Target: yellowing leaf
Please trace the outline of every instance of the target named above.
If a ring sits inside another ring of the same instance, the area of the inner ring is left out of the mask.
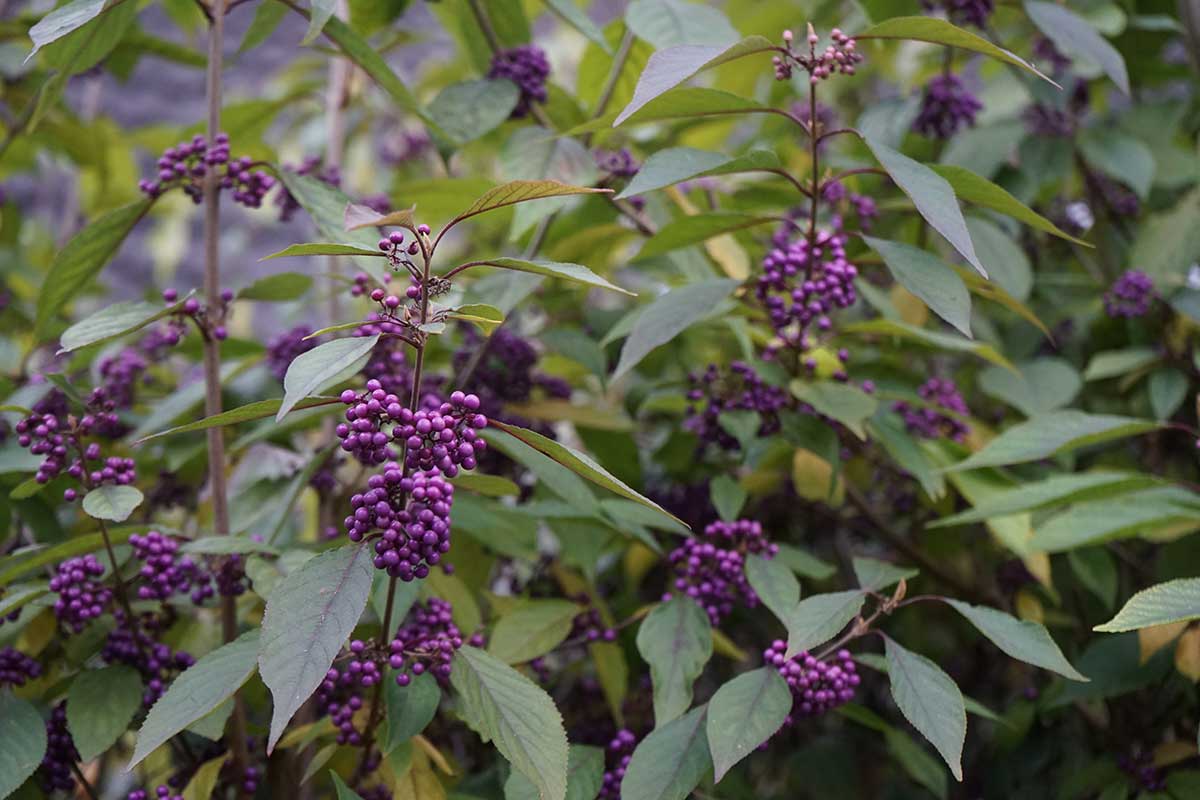
[[[1160,650],[1168,645],[1178,637],[1187,626],[1187,622],[1172,622],[1138,629],[1139,653],[1140,663],[1145,664]]]
[[[1200,682],[1200,629],[1194,628],[1184,632],[1177,643],[1175,654],[1175,665],[1177,670],[1194,682]],[[1195,749],[1189,747],[1194,755]]]

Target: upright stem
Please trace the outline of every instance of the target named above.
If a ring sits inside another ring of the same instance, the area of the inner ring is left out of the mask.
[[[814,254],[815,250],[817,218],[820,195],[819,146],[817,114],[817,83],[810,81],[809,112],[809,132],[812,173],[810,185],[811,192],[810,199],[810,216],[807,234],[808,256],[806,267],[806,277],[811,278],[815,262]]]
[[[204,272],[204,290],[210,315],[221,306],[219,241],[220,235],[219,185],[216,170],[210,169],[206,176],[204,189],[205,211],[204,238],[205,267]],[[222,87],[224,22],[228,0],[211,0],[207,78],[207,136],[210,147],[220,132]],[[210,493],[213,507],[214,533],[227,536],[230,532],[223,435],[220,428],[214,427],[207,431]],[[220,342],[209,329],[204,336],[205,414],[210,417],[221,413]],[[239,796],[244,795],[241,778],[248,762],[245,711],[240,694],[235,696],[235,706],[229,725],[230,747],[233,754]],[[222,599],[221,612],[223,640],[228,643],[237,637],[237,624],[235,597],[225,595]]]

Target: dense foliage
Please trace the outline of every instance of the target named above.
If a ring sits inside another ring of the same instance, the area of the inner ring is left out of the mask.
[[[664,800],[698,798],[1200,798],[1200,497],[1196,471],[1200,309],[1200,6],[1192,0],[861,0],[827,3],[523,0],[150,0],[9,3],[4,21],[0,249],[0,798],[351,797]],[[172,97],[131,117],[117,102],[153,91]]]

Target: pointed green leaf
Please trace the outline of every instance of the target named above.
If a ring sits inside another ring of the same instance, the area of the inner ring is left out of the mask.
[[[40,764],[47,747],[46,726],[40,714],[29,702],[15,697],[7,691],[0,691],[0,739],[4,744],[0,749],[0,798],[7,797],[17,790],[34,772]]]
[[[970,325],[971,301],[965,284],[955,271],[932,253],[904,243],[888,241],[864,236],[863,241],[880,256],[896,281],[924,302],[936,314],[967,337],[972,338]]]
[[[706,730],[714,771],[714,782],[720,782],[730,769],[780,729],[792,708],[793,696],[784,679],[774,667],[764,667],[742,674],[722,685],[713,696],[708,705]]]
[[[723,300],[730,296],[739,284],[738,280],[722,280],[701,281],[673,289],[656,299],[642,310],[635,321],[628,337],[623,344],[618,364],[612,375],[614,381],[633,369],[645,356],[658,347],[671,341],[684,330],[712,314],[715,307]]]
[[[655,717],[655,726],[660,729],[667,723],[684,713],[691,704],[693,682],[697,678],[712,655],[712,628],[707,613],[694,601],[685,595],[678,595],[654,608],[641,623],[636,640],[638,651],[651,668]]]
[[[621,785],[622,800],[686,800],[712,766],[707,735],[707,705],[692,710],[652,732],[638,744],[627,767]]]
[[[495,209],[533,200],[584,194],[609,193],[609,189],[575,186],[552,180],[514,180],[496,187],[488,191],[448,223],[438,235],[440,237],[456,224],[469,218]]]
[[[344,256],[385,257],[384,253],[377,248],[370,248],[358,245],[331,243],[306,243],[302,244],[293,244],[282,250],[263,257],[260,261],[284,257],[307,256]]]
[[[357,372],[362,367],[358,362],[367,358],[380,337],[380,333],[370,336],[342,338],[327,342],[297,356],[290,364],[284,378],[285,395],[275,417],[277,423],[303,400],[324,387]]]
[[[888,673],[892,696],[903,715],[940,753],[957,780],[962,781],[961,759],[967,724],[965,707],[962,693],[952,679],[933,662],[921,655],[907,650],[888,637],[885,642]]]
[[[274,416],[283,404],[281,399],[268,399],[253,402],[221,413],[149,435],[134,442],[134,446],[162,437],[251,421]],[[301,410],[326,405],[339,404],[340,400],[336,398],[309,398],[296,404],[293,410]],[[355,323],[356,328],[362,323]]]
[[[814,595],[804,599],[794,608],[786,622],[788,630],[787,658],[791,657],[803,651],[808,651],[834,638],[860,611],[865,600],[865,593],[859,589]]]
[[[382,738],[383,752],[387,754],[425,729],[436,713],[441,699],[441,690],[432,674],[425,673],[415,677],[407,687],[398,686],[394,680],[385,680],[386,730]]]
[[[1134,594],[1111,620],[1095,627],[1096,631],[1111,633],[1130,631],[1153,626],[1194,620],[1200,618],[1200,578],[1182,578],[1155,585]]]
[[[744,213],[714,212],[683,216],[664,225],[644,243],[636,258],[645,259],[659,256],[674,250],[703,242],[714,237],[759,225],[779,221],[774,217],[753,215]]]
[[[636,296],[631,292],[613,284],[594,273],[586,267],[578,264],[508,257],[501,257],[484,261],[482,266],[489,266],[561,279],[618,292],[631,296]]]
[[[1108,41],[1103,38],[1089,22],[1066,7],[1055,3],[1027,0],[1024,5],[1027,14],[1032,22],[1064,53],[1079,56],[1099,66],[1125,95],[1131,95],[1128,73],[1123,57]]]
[[[71,683],[66,710],[68,727],[82,763],[91,761],[112,746],[127,729],[134,715],[142,706],[143,689],[141,678],[136,670],[125,666],[111,666],[100,669],[80,672]]]
[[[520,98],[520,91],[513,81],[505,79],[476,79],[451,84],[442,90],[428,107],[428,113],[441,127],[454,145],[459,146],[480,138],[493,130],[508,119]]]
[[[508,664],[524,663],[547,653],[564,641],[571,630],[573,620],[582,610],[577,604],[564,600],[523,600],[501,617],[493,629],[487,651],[493,656]]]
[[[1011,657],[1059,674],[1072,680],[1085,682],[1089,679],[1077,671],[1066,658],[1045,627],[1036,622],[1019,620],[998,610],[982,606],[975,606],[953,599],[946,599],[947,603],[969,620],[973,625],[999,648]]]
[[[936,164],[929,167],[949,183],[960,200],[999,212],[1047,233],[1085,247],[1094,246],[1065,232],[1048,219],[1033,211],[1002,187],[962,166],[946,164]]]
[[[786,625],[789,617],[794,611],[800,599],[800,587],[799,583],[789,568],[778,559],[768,559],[756,554],[749,554],[744,561],[744,569],[747,580],[761,602],[782,622]]]
[[[902,580],[908,580],[918,575],[918,570],[897,565],[876,559],[864,557],[853,557],[852,563],[855,574],[861,588],[865,591],[872,591],[879,592],[892,586]]]
[[[1029,462],[1038,460],[1082,447],[1151,431],[1159,427],[1158,423],[1129,417],[1093,414],[1071,410],[1063,410],[1041,415],[1008,428],[979,451],[962,461],[950,467],[946,471],[956,471]]]
[[[681,45],[708,45],[727,46],[741,38],[727,18],[719,9],[682,0],[633,0],[626,8],[624,19],[627,27],[658,50]]]
[[[983,521],[995,517],[1006,516],[1045,507],[1096,498],[1112,497],[1127,491],[1145,488],[1159,484],[1159,479],[1139,473],[1098,471],[1078,474],[1056,475],[1041,481],[1031,482],[989,494],[984,502],[977,504],[973,509],[950,516],[929,524],[930,528],[945,527]]]
[[[604,772],[604,749],[599,747],[576,744],[570,744],[568,754],[568,768],[566,800],[595,800],[603,784]],[[520,772],[514,769],[510,773],[504,787],[504,800],[540,800],[539,792],[532,782]]]
[[[977,35],[958,27],[943,19],[927,16],[905,16],[887,19],[855,36],[857,40],[874,39],[895,39],[920,41],[973,51],[1019,67],[1053,84],[1051,80],[1023,59]]]
[[[70,352],[91,345],[99,344],[136,331],[178,310],[183,304],[182,300],[171,305],[134,301],[121,302],[109,305],[68,328],[60,338],[60,353]]]
[[[732,156],[686,147],[674,147],[657,151],[647,159],[626,187],[616,198],[621,199],[640,195],[698,177],[778,169],[782,166],[779,158],[772,150],[756,149],[739,156]]]
[[[94,518],[116,522],[124,522],[142,502],[145,497],[139,490],[131,486],[105,484],[91,489],[83,498],[82,507],[86,514]]]

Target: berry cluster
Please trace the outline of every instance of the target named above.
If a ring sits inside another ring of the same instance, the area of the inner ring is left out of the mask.
[[[606,747],[605,758],[607,768],[603,774],[601,788],[597,800],[619,800],[621,796],[620,789],[622,781],[638,741],[636,736],[632,731],[623,728],[619,730]]]
[[[600,171],[614,178],[632,178],[640,169],[641,165],[627,148],[621,148],[617,150],[610,150],[598,149],[593,152],[596,165]]]
[[[735,360],[724,375],[715,364],[710,364],[703,373],[689,375],[691,387],[687,395],[689,404],[683,424],[684,428],[698,436],[705,443],[712,443],[726,450],[737,450],[740,445],[736,438],[722,427],[720,420],[721,414],[728,411],[741,410],[758,412],[761,420],[759,436],[767,436],[779,431],[779,411],[789,407],[792,401],[786,390],[765,383],[749,364]]]
[[[598,609],[593,607],[587,609],[574,617],[571,629],[567,637],[567,641],[580,640],[591,642],[602,641],[611,642],[616,640],[618,630],[605,625]],[[585,603],[588,598],[584,595],[575,599]]]
[[[74,633],[79,633],[88,622],[102,615],[113,600],[113,591],[98,580],[105,572],[104,566],[92,555],[71,558],[59,564],[55,576],[49,581],[49,589],[59,595],[54,606],[54,612],[61,625]]]
[[[65,708],[66,702],[62,701],[54,707],[46,724],[47,747],[38,772],[40,784],[45,792],[50,793],[56,791],[73,792],[75,788],[75,779],[71,766],[80,759],[68,727]]]
[[[10,646],[0,649],[0,687],[18,687],[23,685],[29,680],[35,679],[41,675],[41,665],[34,659]]]
[[[253,162],[247,157],[231,159],[228,136],[219,132],[210,148],[205,136],[198,134],[190,141],[168,148],[156,162],[158,171],[156,180],[139,180],[139,189],[149,197],[155,198],[178,186],[198,205],[202,201],[204,181],[210,169],[217,171],[219,189],[232,189],[234,201],[251,208],[260,208],[264,196],[274,184],[274,178],[260,170],[252,170]]]
[[[393,430],[393,439],[404,442],[406,447],[405,463],[408,468],[426,470],[437,469],[450,478],[456,477],[460,467],[469,470],[476,468],[476,455],[485,450],[487,443],[477,433],[488,425],[487,417],[479,412],[480,400],[477,395],[454,391],[447,401],[436,405],[431,404],[414,412],[403,407],[398,416],[392,416],[398,423]]]
[[[794,697],[793,707],[785,721],[785,726],[792,725],[801,718],[821,715],[853,699],[855,691],[860,682],[855,663],[850,653],[844,649],[839,650],[827,661],[818,659],[807,652],[802,652],[788,659],[786,655],[787,643],[776,639],[764,652],[764,663],[775,667],[787,683]]]
[[[76,420],[69,415],[65,395],[57,389],[52,390],[34,405],[31,415],[19,421],[15,427],[19,445],[29,449],[32,454],[45,456],[34,477],[38,483],[45,484],[63,472],[91,487],[102,484],[129,485],[136,479],[135,465],[132,459],[115,457],[104,458],[98,442],[82,447],[82,438],[91,435],[110,437],[120,435],[124,429],[115,411],[115,405],[103,387],[97,387],[88,397],[84,416]],[[78,497],[78,490],[71,488],[64,491],[64,499],[71,502]],[[79,453],[78,457],[70,459],[71,451]]]
[[[857,299],[854,281],[858,274],[857,268],[847,260],[845,250],[847,238],[843,232],[832,230],[817,230],[811,249],[807,237],[799,236],[781,244],[778,235],[762,264],[762,273],[757,280],[755,290],[757,298],[767,311],[773,328],[786,339],[803,347],[804,333],[810,324],[815,323],[818,331],[825,332],[832,330],[831,311],[851,307]]]
[[[143,563],[139,571],[142,582],[137,589],[138,599],[164,601],[176,594],[191,592],[194,584],[207,584],[207,577],[200,576],[197,563],[190,558],[178,556],[179,542],[157,531],[149,531],[144,536],[135,534],[128,541],[133,548],[135,558]],[[193,593],[193,598],[197,603],[204,598]],[[202,586],[197,586],[198,593]]]
[[[348,667],[344,669],[332,668],[328,671],[316,694],[318,704],[329,718],[337,730],[336,740],[338,744],[356,746],[363,744],[363,732],[354,727],[354,715],[364,707],[363,686],[372,684],[362,684],[361,679],[363,662],[354,659],[350,664],[359,663],[357,674],[351,673]]]
[[[715,626],[739,604],[752,608],[758,605],[758,596],[750,586],[744,572],[745,557],[749,554],[757,554],[769,559],[778,552],[778,545],[768,542],[760,524],[751,520],[737,520],[732,522],[716,521],[706,527],[702,537],[688,539],[669,554],[668,561],[675,574],[672,585],[673,591],[683,593],[695,600],[707,613]],[[669,591],[664,596],[664,601],[672,596]]]
[[[395,679],[398,686],[407,686],[415,676],[430,672],[442,687],[448,686],[452,660],[455,652],[462,646],[464,639],[452,619],[452,606],[450,602],[431,596],[425,603],[419,603],[414,606],[405,625],[400,628],[389,645],[389,666],[397,672]]]
[[[432,140],[424,128],[410,131],[400,128],[396,128],[385,135],[380,145],[380,156],[383,161],[391,165],[397,165],[413,161],[421,157],[431,148]]]
[[[169,786],[163,785],[159,785],[152,793],[144,789],[133,790],[126,795],[126,800],[184,800],[183,794],[175,794]]]
[[[1103,299],[1106,314],[1112,318],[1134,318],[1143,316],[1149,311],[1155,296],[1153,280],[1146,273],[1136,270],[1128,270],[1119,277],[1105,293]]]
[[[313,349],[319,342],[318,338],[308,338],[313,332],[311,328],[305,325],[300,325],[278,335],[270,340],[267,346],[266,359],[267,366],[272,375],[279,380],[283,380],[292,361],[300,355]]]
[[[106,395],[116,408],[128,408],[133,405],[137,386],[149,365],[147,358],[136,348],[126,347],[111,356],[101,359],[99,363],[99,374],[102,380]]]
[[[966,416],[970,413],[962,396],[952,380],[933,377],[929,379],[918,388],[918,395],[931,406],[915,407],[904,401],[897,401],[892,408],[902,416],[908,431],[920,437],[932,439],[943,438],[962,443],[970,431],[969,426],[955,415]],[[953,412],[948,415],[942,411]]]
[[[187,651],[175,651],[169,646],[155,639],[154,634],[165,627],[164,622],[152,615],[144,615],[132,625],[128,622],[123,612],[117,612],[117,627],[110,632],[101,651],[101,658],[108,664],[121,664],[132,667],[140,673],[144,681],[143,696],[143,706],[148,709],[156,702],[176,675],[194,664],[195,660]]]
[[[427,577],[431,566],[437,564],[450,549],[450,512],[453,500],[453,486],[434,469],[405,476],[397,462],[389,462],[381,474],[372,475],[368,482],[368,491],[351,497],[352,514],[345,519],[348,537],[353,541],[360,541],[372,531],[383,531],[375,543],[375,566],[405,581]]]
[[[379,380],[371,379],[366,382],[366,391],[360,395],[349,388],[341,393],[340,400],[348,407],[345,413],[346,421],[336,426],[335,433],[341,441],[341,449],[354,456],[361,462],[368,465],[381,464],[393,456],[389,444],[391,437],[383,429],[385,425],[398,418],[405,409],[399,397],[384,390]]]
[[[539,354],[531,342],[505,327],[498,328],[485,340],[474,327],[465,329],[463,346],[454,353],[452,360],[455,371],[461,373],[474,360],[474,366],[467,386],[480,400],[480,411],[489,418],[500,416],[506,404],[523,403],[529,401],[536,389],[541,389],[549,398],[568,399],[572,390],[566,381],[540,373],[536,369]]]
[[[949,19],[957,24],[969,24],[982,29],[986,27],[988,19],[994,8],[994,0],[922,0],[922,7],[928,13],[942,11]]]
[[[927,137],[938,139],[948,139],[963,128],[974,126],[977,115],[984,105],[970,90],[962,79],[950,73],[942,73],[931,79],[924,89],[920,110],[913,124],[913,130]]]
[[[533,45],[522,45],[495,53],[492,59],[488,77],[494,79],[509,79],[516,84],[520,92],[519,100],[511,115],[515,119],[524,117],[528,115],[534,103],[545,103],[548,98],[546,84],[550,71],[550,66],[545,54],[541,49]]]
[[[297,175],[303,176],[310,175],[320,181],[334,187],[339,187],[341,183],[340,171],[336,166],[322,167],[322,157],[306,157],[298,168],[288,164],[283,165],[284,169]],[[301,207],[299,203],[287,188],[283,188],[276,198],[275,203],[280,210],[279,217],[280,222],[288,222]]]
[[[1122,755],[1117,758],[1117,766],[1131,778],[1142,792],[1163,792],[1167,787],[1165,772],[1154,764],[1153,754],[1148,751],[1143,751],[1128,755]]]
[[[772,58],[776,80],[786,80],[791,78],[794,66],[799,66],[810,75],[810,83],[814,85],[836,73],[854,75],[857,65],[863,60],[863,56],[857,52],[855,40],[836,27],[831,32],[831,43],[822,51],[818,52],[819,37],[810,24],[807,37],[809,51],[807,56],[792,50],[794,36],[791,30],[784,30],[783,35],[784,46],[780,48],[781,55]]]

